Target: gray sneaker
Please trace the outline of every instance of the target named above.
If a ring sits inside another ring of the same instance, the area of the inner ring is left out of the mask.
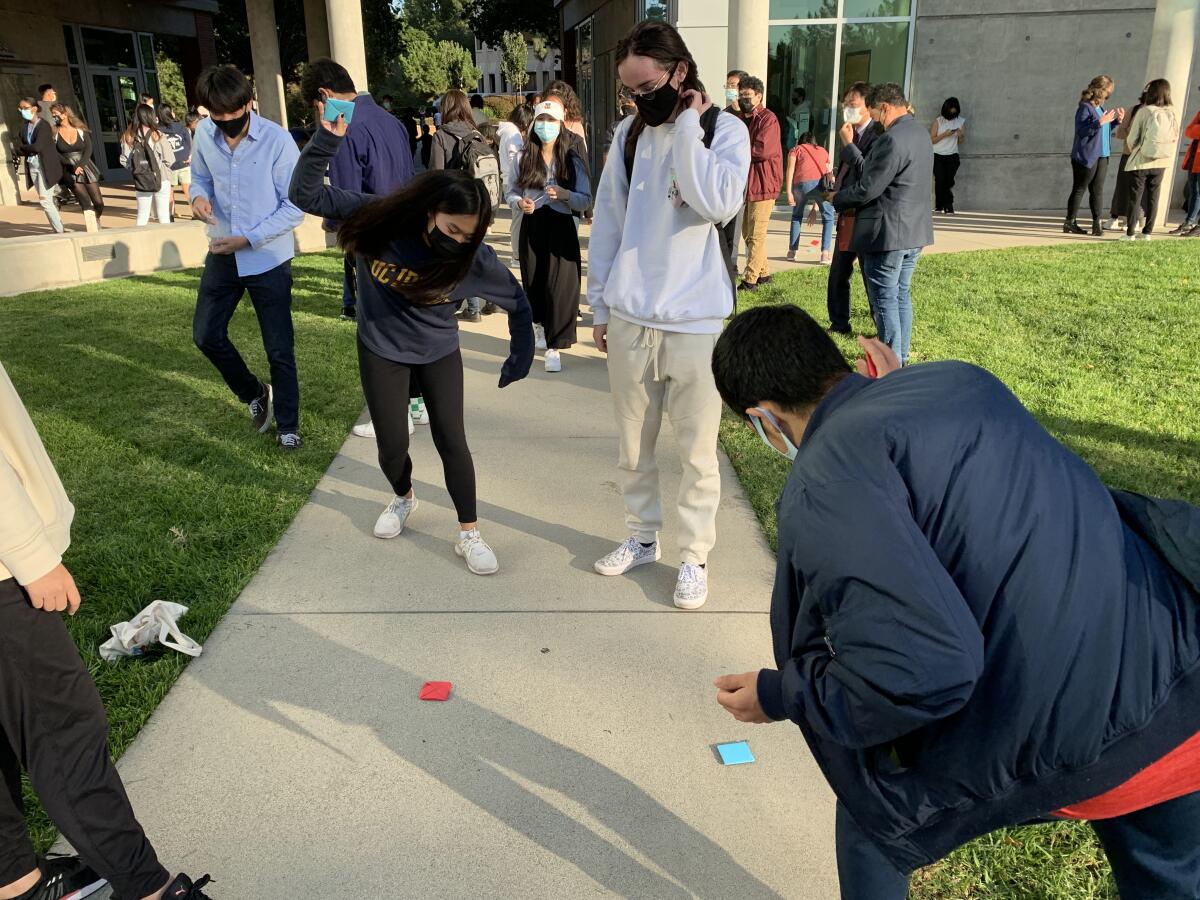
[[[273,391],[271,385],[263,385],[263,393],[248,405],[255,429],[260,433],[265,433],[269,428],[273,415]]]
[[[408,516],[417,508],[418,503],[415,497],[409,499],[395,496],[378,518],[373,530],[374,535],[379,538],[386,539],[395,538],[402,533]]]
[[[643,546],[635,536],[630,536],[619,546],[594,564],[595,571],[606,576],[622,575],[636,567],[658,561],[662,555],[657,540],[647,547]]]

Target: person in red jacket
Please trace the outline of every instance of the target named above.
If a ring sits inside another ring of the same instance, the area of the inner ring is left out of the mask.
[[[1199,111],[1184,131],[1184,137],[1191,141],[1181,168],[1188,173],[1185,195],[1185,207],[1186,217],[1184,222],[1169,233],[1186,237],[1200,237],[1200,112]]]
[[[783,176],[783,156],[779,122],[775,114],[763,106],[765,88],[760,78],[745,75],[739,82],[738,110],[749,128],[751,143],[751,160],[742,232],[747,249],[747,264],[738,290],[755,290],[757,285],[770,282],[766,247],[767,230],[773,208],[782,186]]]

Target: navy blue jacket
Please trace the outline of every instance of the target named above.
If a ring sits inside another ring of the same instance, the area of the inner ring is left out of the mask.
[[[1076,111],[1074,122],[1075,127],[1071,155],[1072,160],[1087,168],[1094,167],[1102,154],[1103,144],[1103,131],[1111,126],[1101,124],[1100,119],[1105,111],[1086,101],[1080,103]]]
[[[345,138],[329,166],[329,183],[337,188],[363,194],[388,195],[412,180],[414,172],[410,141],[401,122],[389,112],[378,106],[369,94],[359,94],[354,100],[355,110]],[[328,220],[327,226],[335,229],[336,223]]]
[[[996,377],[962,362],[913,366],[874,381],[852,374],[834,388],[814,411],[780,502],[778,563],[771,615],[777,669],[760,672],[757,691],[767,716],[797,722],[828,781],[855,820],[904,871],[928,864],[977,835],[1039,817],[1110,790],[1200,730],[1200,508],[1109,491],[1086,464],[1047,433]]]

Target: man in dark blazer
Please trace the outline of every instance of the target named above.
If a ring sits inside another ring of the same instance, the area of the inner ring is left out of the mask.
[[[22,120],[17,130],[16,153],[26,158],[26,174],[27,188],[36,189],[42,206],[55,233],[61,233],[65,230],[55,201],[55,191],[63,176],[62,163],[55,145],[55,137],[52,122],[42,118],[38,102],[29,96],[19,102]]]
[[[911,279],[923,247],[933,244],[932,215],[929,199],[932,191],[932,146],[928,130],[911,115],[901,87],[893,82],[872,87],[866,99],[873,119],[885,128],[867,153],[861,175],[853,185],[839,190],[832,201],[837,210],[855,209],[855,219],[851,247],[859,256],[880,338],[907,365],[912,324]]]
[[[836,180],[839,189],[851,186],[856,183],[863,170],[866,154],[878,133],[866,103],[866,96],[871,86],[864,82],[857,82],[848,89],[843,98],[843,124],[839,130],[839,138],[843,145]],[[850,288],[856,254],[842,245],[848,245],[849,235],[853,228],[853,216],[851,212],[841,212],[837,221],[838,238],[830,266],[827,290],[827,305],[830,321],[829,331],[850,336]]]

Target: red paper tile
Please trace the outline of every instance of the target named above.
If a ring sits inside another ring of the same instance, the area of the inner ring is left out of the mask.
[[[437,682],[431,681],[424,684],[420,692],[419,699],[425,701],[444,701],[448,700],[452,689],[452,682]]]

